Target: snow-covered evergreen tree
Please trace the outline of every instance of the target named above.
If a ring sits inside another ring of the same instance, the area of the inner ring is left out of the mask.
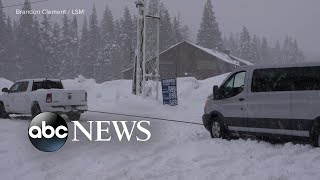
[[[173,22],[172,32],[173,36],[173,44],[176,44],[184,40],[184,38],[182,32],[182,26],[180,21],[180,17],[178,16],[179,17],[174,17]]]
[[[173,39],[172,32],[172,27],[171,18],[169,12],[163,3],[161,3],[160,6],[160,43],[160,52],[165,50],[169,48],[172,44],[173,46],[172,37]]]
[[[79,42],[78,25],[78,21],[76,16],[73,16],[72,23],[71,21],[70,28],[71,36],[72,58],[70,64],[71,67],[72,65],[72,70],[70,70],[70,72],[69,77],[71,78],[76,76],[80,74],[80,73],[79,69],[76,68],[78,65],[80,61],[80,57],[78,56]]]
[[[61,40],[59,44],[59,54],[58,58],[60,63],[59,63],[61,68],[60,70],[59,77],[64,78],[74,78],[76,74],[75,69],[77,62],[78,64],[77,57],[77,34],[73,34],[73,29],[76,27],[72,27],[72,23],[69,18],[65,15],[64,14],[63,20],[62,31],[62,35]]]
[[[262,42],[260,50],[261,58],[261,62],[264,64],[270,64],[271,60],[270,53],[270,49],[266,38],[264,36],[262,39]]]
[[[237,56],[239,55],[239,47],[238,42],[233,33],[231,33],[228,40],[229,47],[228,47],[232,55]]]
[[[78,52],[79,62],[77,67],[79,75],[88,76],[90,73],[86,71],[88,70],[85,68],[87,68],[89,56],[89,49],[90,45],[89,38],[89,33],[87,17],[85,16],[83,20],[81,33],[79,50]]]
[[[302,61],[304,61],[304,57],[303,52],[299,49],[297,41],[292,38],[293,37],[286,36],[286,37],[283,44],[282,51],[282,61],[288,63],[298,63]]]
[[[89,44],[88,49],[88,53],[89,53],[87,58],[85,61],[86,69],[84,73],[85,77],[92,78],[96,77],[95,76],[95,75],[99,76],[99,73],[102,71],[97,70],[97,72],[95,72],[95,67],[98,68],[99,66],[99,64],[97,62],[98,56],[100,52],[101,48],[101,40],[100,31],[98,23],[98,19],[96,10],[95,6],[93,6],[93,10],[89,21],[88,41]]]
[[[0,56],[5,56],[6,51],[5,53],[6,48],[5,43],[4,44],[3,40],[6,40],[6,34],[7,36],[6,27],[7,27],[6,20],[6,16],[3,9],[3,5],[2,0],[0,0]]]
[[[55,77],[57,72],[54,72],[50,65],[53,63],[54,53],[53,55],[54,52],[53,47],[54,49],[53,38],[53,34],[52,23],[50,19],[50,17],[45,14],[44,13],[40,28],[40,43],[42,54],[42,61],[44,61],[46,72],[48,74],[44,74],[48,77]]]
[[[211,0],[207,0],[207,1],[204,8],[201,25],[200,26],[200,30],[198,31],[197,40],[197,44],[204,47],[211,49],[223,50],[223,45],[221,32],[219,28],[218,23],[216,19],[215,14],[213,10],[213,6]]]
[[[251,43],[252,49],[252,58],[255,64],[261,63],[261,60],[259,48],[259,39],[255,34],[254,36]]]
[[[131,30],[134,28],[135,21],[134,23],[130,12],[128,7],[125,7],[123,16],[120,20],[121,29],[120,38],[120,42],[117,43],[119,43],[122,50],[121,52],[122,66],[122,70],[132,67],[134,55],[134,50],[136,46],[135,42],[134,41],[134,37],[136,36],[135,31]]]
[[[121,70],[117,68],[112,68],[112,64],[115,63],[119,63],[117,62],[111,62],[114,61],[121,61],[118,59],[113,59],[114,51],[114,46],[116,46],[116,36],[113,16],[111,10],[106,6],[102,19],[100,29],[102,40],[101,45],[102,45],[97,58],[97,61],[94,68],[95,76],[98,81],[104,81],[112,79],[111,75],[117,71]]]
[[[12,27],[11,20],[8,16],[7,20],[3,9],[3,5],[1,0],[0,1],[0,71],[3,73],[4,77],[9,78],[10,71],[13,71],[12,67],[15,63],[15,48],[13,31]]]
[[[31,14],[21,14],[19,21],[19,25],[17,29],[17,44],[18,48],[17,53],[18,53],[17,60],[17,64],[18,66],[16,72],[16,78],[37,77],[41,76],[44,71],[41,66],[41,58],[39,36],[39,22],[34,20],[34,16]],[[22,10],[29,11],[31,10],[31,5],[29,0],[25,0]]]
[[[277,64],[281,63],[282,58],[282,54],[281,47],[279,40],[276,41],[276,46],[275,44],[274,48],[271,49],[271,56],[272,62],[273,64]]]
[[[52,30],[52,54],[53,56],[49,63],[50,71],[51,76],[49,77],[55,77],[59,78],[58,76],[60,72],[60,54],[60,49],[61,36],[60,27],[58,23],[56,21],[53,25]]]
[[[244,25],[243,30],[240,35],[239,46],[239,55],[241,59],[247,60],[253,63],[253,55],[251,43],[251,38],[249,32],[245,26]]]

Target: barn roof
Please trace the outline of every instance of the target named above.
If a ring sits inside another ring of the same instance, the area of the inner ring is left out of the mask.
[[[234,56],[230,55],[231,58],[236,59],[236,60],[241,62],[247,65],[254,65],[254,64],[250,62],[239,58]]]
[[[190,42],[186,41],[185,42],[196,47],[197,48],[202,50],[209,54],[214,56],[218,58],[219,58],[219,59],[231,64],[238,65],[238,66],[240,65],[239,61],[232,60],[230,56],[227,54],[214,50],[213,50],[199,46]]]

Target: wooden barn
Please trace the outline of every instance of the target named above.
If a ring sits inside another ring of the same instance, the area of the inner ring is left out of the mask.
[[[204,79],[225,73],[232,71],[235,67],[246,65],[251,65],[251,63],[247,61],[237,58],[233,56],[227,51],[223,52],[207,49],[186,41],[183,41],[160,53],[160,74],[161,78],[184,77],[194,77],[200,80]],[[133,75],[133,67],[122,72],[124,79],[132,79]],[[155,61],[155,58],[154,58],[148,61]]]

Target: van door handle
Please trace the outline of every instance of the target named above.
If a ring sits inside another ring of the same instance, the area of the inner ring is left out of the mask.
[[[240,98],[239,101],[245,101],[245,99],[244,98]]]

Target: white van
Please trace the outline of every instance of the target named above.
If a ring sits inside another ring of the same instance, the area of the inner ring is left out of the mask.
[[[320,63],[316,64],[291,65],[269,66],[250,66],[240,67],[230,74],[220,87],[216,86],[213,87],[213,95],[209,96],[204,109],[203,122],[205,127],[211,134],[212,138],[226,138],[232,135],[238,135],[245,134],[259,136],[267,136],[280,138],[297,137],[310,140],[311,143],[319,147],[320,141]]]

